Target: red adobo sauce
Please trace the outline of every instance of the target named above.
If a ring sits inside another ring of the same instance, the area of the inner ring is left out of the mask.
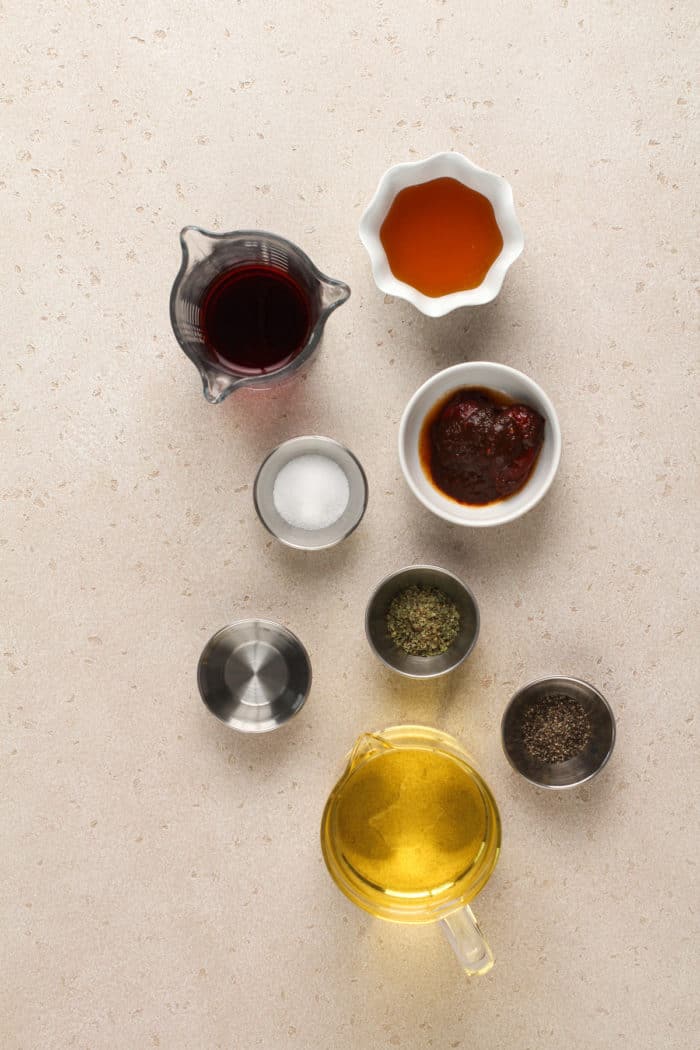
[[[507,498],[521,489],[532,473],[544,440],[545,420],[537,411],[490,389],[473,387],[454,391],[436,405],[424,420],[420,436],[419,455],[425,473],[442,493],[462,504],[483,505]]]

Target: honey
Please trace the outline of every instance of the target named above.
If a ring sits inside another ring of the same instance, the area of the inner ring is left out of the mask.
[[[396,278],[430,297],[437,297],[478,287],[503,248],[503,239],[491,203],[486,197],[453,178],[443,177],[405,188],[397,194],[380,229],[380,237],[391,271]]]

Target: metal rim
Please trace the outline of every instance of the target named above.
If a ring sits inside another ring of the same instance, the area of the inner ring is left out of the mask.
[[[266,455],[257,470],[253,487],[253,501],[257,516],[263,526],[277,541],[286,547],[311,553],[333,548],[351,535],[357,528],[363,519],[368,503],[368,485],[366,473],[359,460],[351,450],[335,439],[320,435],[301,435],[281,442]],[[280,537],[267,522],[261,511],[258,498],[258,490],[260,478],[265,467],[272,458],[282,449],[295,443],[309,440],[316,441],[328,445],[332,445],[339,449],[351,459],[357,467],[362,481],[362,505],[360,513],[356,520],[344,533],[337,538],[324,544],[311,547]]]
[[[312,683],[312,665],[307,649],[296,634],[284,625],[266,618],[251,617],[233,621],[221,627],[207,640],[199,658],[197,668],[197,682],[201,700],[206,708],[218,721],[242,735],[258,735],[277,730],[292,720],[303,708],[308,698]],[[269,725],[255,725],[255,728],[241,728],[240,723],[232,723],[224,719],[211,707],[206,698],[202,683],[202,670],[205,658],[213,648],[218,638],[229,630],[255,624],[273,628],[286,636],[298,647],[302,654],[307,668],[307,681],[301,704],[281,723]]]
[[[365,634],[370,647],[379,660],[392,671],[404,677],[414,680],[427,680],[441,677],[454,671],[464,662],[474,649],[480,633],[480,612],[477,600],[470,588],[455,574],[437,565],[421,563],[401,568],[384,576],[377,584],[373,590],[367,603],[365,614]],[[378,592],[385,583],[415,569],[428,569],[450,578],[462,589],[467,593],[473,605],[475,613],[475,628],[472,641],[462,656],[451,666],[440,671],[421,674],[414,674],[399,668],[387,660],[380,652],[375,645],[369,628],[370,614],[371,608]]]
[[[608,701],[598,689],[587,681],[567,675],[555,675],[546,676],[532,681],[523,686],[514,693],[507,705],[502,716],[500,730],[502,749],[507,760],[515,772],[526,781],[536,787],[545,790],[564,791],[579,787],[587,783],[598,775],[607,764],[614,750],[616,739],[616,720],[612,709]],[[555,680],[572,683],[584,687],[592,692],[607,710],[611,725],[611,738],[610,745],[599,766],[585,777],[568,784],[543,784],[524,773],[514,762],[506,747],[505,740],[505,727],[508,716],[512,707],[525,691],[536,686],[542,686]]]

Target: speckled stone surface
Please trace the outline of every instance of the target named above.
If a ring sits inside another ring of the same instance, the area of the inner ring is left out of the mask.
[[[371,2],[53,3],[8,1],[0,14],[2,369],[0,379],[2,628],[0,771],[1,1032],[2,1050],[302,1050],[469,1050],[693,1050],[697,1045],[697,627],[693,559],[697,544],[694,264],[697,136],[691,80],[698,8],[687,2]],[[432,723],[462,738],[493,788],[504,818],[503,858],[475,907],[498,959],[490,976],[467,983],[437,928],[384,925],[350,906],[327,878],[317,841],[320,812],[350,744],[360,731],[404,720]],[[211,408],[170,332],[167,303],[179,259],[178,230],[190,222],[216,229],[267,227],[300,242],[324,271],[349,281],[354,295],[331,319],[318,362],[296,393],[264,400],[241,396]],[[516,365],[541,383],[558,407],[565,443],[560,473],[547,499],[523,520],[497,530],[461,531],[432,517],[411,497],[399,473],[397,422],[410,393],[436,369],[481,357]],[[453,148],[511,180],[527,245],[495,305],[432,322],[376,291],[356,232],[359,216],[387,165]],[[460,672],[431,686],[392,678],[370,655],[361,624],[367,595],[382,573],[415,560],[435,561],[462,575],[481,601],[482,633],[476,651]],[[372,493],[365,522],[344,546],[313,557],[280,548],[254,518],[250,487],[261,456],[285,436],[324,432],[350,445],[367,468]],[[228,619],[250,614],[278,618],[302,635],[316,672],[312,695],[295,723],[264,739],[240,739],[206,714],[193,675],[204,640]],[[549,671],[577,674],[602,688],[619,717],[617,753],[597,782],[568,794],[542,794],[517,779],[501,753],[498,723],[515,688]]]

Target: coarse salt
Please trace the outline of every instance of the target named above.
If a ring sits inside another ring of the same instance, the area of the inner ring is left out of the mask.
[[[317,454],[305,454],[292,459],[280,470],[275,479],[273,489],[273,500],[275,508],[282,518],[291,526],[310,531],[325,529],[334,524],[343,514],[349,502],[350,490],[348,479],[342,468],[329,457]]]

